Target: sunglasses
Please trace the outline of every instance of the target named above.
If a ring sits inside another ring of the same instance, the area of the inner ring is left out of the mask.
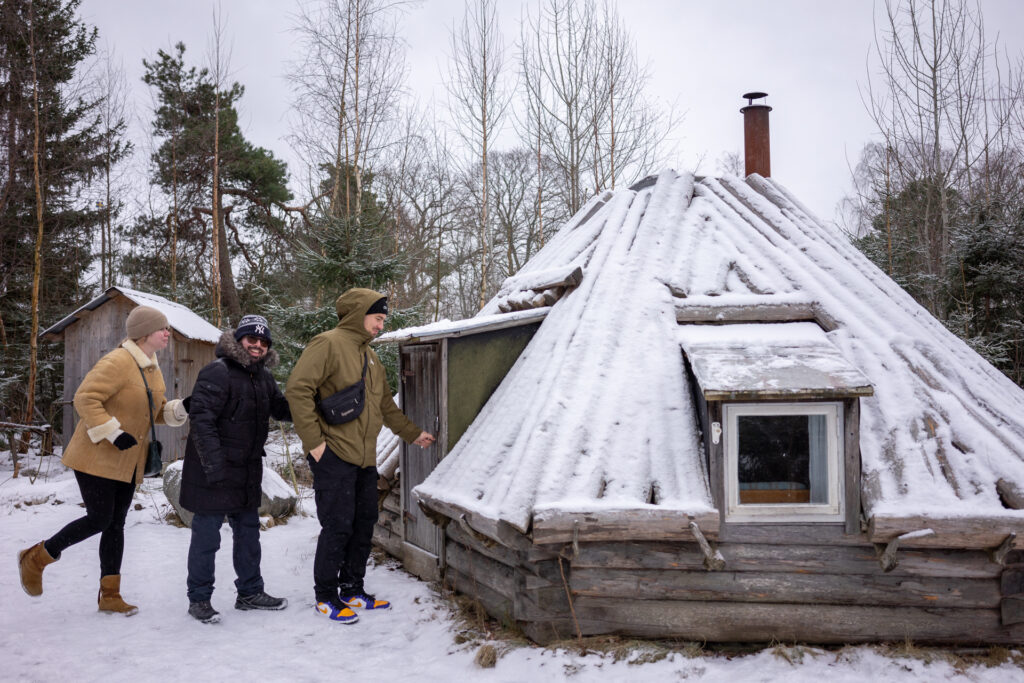
[[[244,339],[247,342],[252,345],[257,345],[261,346],[265,348],[269,348],[269,343],[265,339],[257,337],[251,336],[245,336]]]

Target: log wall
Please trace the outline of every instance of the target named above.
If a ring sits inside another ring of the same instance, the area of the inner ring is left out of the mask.
[[[824,528],[798,525],[770,530],[764,525],[727,525],[716,547],[726,562],[723,571],[707,571],[705,555],[694,541],[604,541],[534,544],[528,536],[505,534],[499,543],[454,520],[445,529],[444,585],[476,599],[495,620],[519,626],[529,638],[542,644],[575,637],[605,634],[718,642],[756,642],[789,641],[838,644],[889,641],[961,645],[1024,644],[1024,551],[1013,550],[1001,558],[991,549],[898,548],[896,567],[884,572],[879,559],[883,546],[871,543],[866,534],[844,534],[842,523]],[[401,559],[400,522],[396,501],[384,501],[374,541]]]
[[[860,537],[844,537],[844,543],[813,545],[814,541],[791,545],[759,542],[724,542],[716,546],[726,561],[723,571],[706,571],[700,547],[691,543],[626,542],[582,544],[572,561],[570,582],[576,614],[584,635],[614,633],[644,637],[663,637],[732,642],[787,640],[818,643],[848,643],[905,640],[949,644],[1018,644],[1024,641],[1024,624],[1014,622],[1017,585],[1014,562],[999,563],[988,551],[916,548],[897,551],[898,564],[889,572],[882,571],[877,548]]]
[[[447,526],[445,585],[478,600],[491,616],[505,623],[517,623],[529,637],[541,644],[576,636],[577,625],[582,635],[614,634],[658,638],[670,637],[715,642],[769,642],[776,640],[818,643],[847,643],[891,641],[969,645],[1024,643],[1024,623],[1017,622],[1020,612],[1021,566],[1016,553],[1000,564],[988,551],[917,548],[898,550],[898,565],[888,573],[881,569],[878,549],[861,535],[831,544],[815,539],[797,545],[757,542],[722,542],[717,547],[727,562],[724,571],[707,571],[704,554],[695,542],[580,542],[575,552],[571,544],[532,545],[524,535],[514,548],[485,539],[453,522]]]

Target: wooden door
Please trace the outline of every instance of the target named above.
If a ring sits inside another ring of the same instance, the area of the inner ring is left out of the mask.
[[[438,442],[426,449],[403,443],[400,459],[402,516],[407,568],[421,576],[436,575],[442,550],[443,537],[441,530],[424,515],[411,491],[429,476],[440,460],[441,450]],[[422,428],[438,437],[439,420],[441,359],[439,343],[428,343],[402,346],[400,366],[402,408],[406,415]]]

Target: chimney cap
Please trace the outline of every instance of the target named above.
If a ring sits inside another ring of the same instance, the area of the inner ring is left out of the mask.
[[[742,97],[748,100],[748,104],[739,110],[741,113],[745,113],[749,110],[764,110],[768,112],[772,111],[772,107],[764,103],[754,104],[753,100],[765,98],[767,97],[767,93],[754,91],[743,94]]]

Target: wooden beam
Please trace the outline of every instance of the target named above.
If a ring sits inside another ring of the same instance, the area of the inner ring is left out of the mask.
[[[532,529],[533,543],[538,544],[582,542],[616,540],[659,540],[696,541],[689,522],[696,522],[705,536],[709,538],[717,538],[719,525],[719,515],[717,511],[708,513],[692,514],[677,510],[659,509],[655,506],[650,508],[586,511],[543,510],[534,513]]]
[[[869,545],[866,533],[846,534],[845,523],[824,523],[812,524],[790,523],[730,523],[722,524],[719,534],[719,541],[733,543],[754,543],[792,545]]]
[[[880,574],[874,546],[868,544],[857,546],[734,544],[720,543],[718,549],[726,559],[729,572],[785,572],[807,574]],[[703,567],[703,555],[695,543],[640,542],[581,543],[579,555],[572,562],[572,569],[601,568],[631,570],[658,569],[680,571],[700,571]],[[900,552],[900,564],[887,575],[895,577],[940,577],[998,579],[1004,568],[992,562],[983,550],[905,549]]]
[[[619,599],[579,596],[574,603],[584,635],[613,632],[634,636],[720,642],[758,642],[857,643],[889,640],[968,645],[1017,644],[1024,642],[1024,625],[1003,626],[997,609],[965,609],[844,605],[739,603],[694,601],[636,600],[630,596]]]
[[[583,272],[581,267],[577,266],[563,277],[537,284],[533,284],[528,288],[535,292],[541,292],[559,287],[573,288],[578,286],[582,280],[583,276]]]
[[[767,302],[747,304],[713,303],[694,303],[684,298],[676,301],[676,320],[682,324],[760,322],[797,322],[808,321],[815,322],[827,332],[837,329],[840,324],[816,301],[797,302],[773,301],[772,297],[766,296]]]
[[[982,548],[987,549],[999,548],[1009,534],[1017,534],[1013,544],[1013,548],[1024,548],[1024,518],[979,516],[956,518],[943,518],[919,516],[907,516],[873,515],[869,521],[868,538],[872,543],[886,543],[903,534],[931,528],[935,533],[929,536],[901,540],[900,545],[906,547]]]
[[[1000,612],[1001,620],[1002,624],[1007,625],[1020,624],[1024,623],[1024,595],[1010,596],[1005,598],[1001,601]]]
[[[630,596],[631,600],[656,600],[780,603],[831,605],[879,605],[919,607],[978,608],[998,609],[1002,597],[999,582],[992,578],[979,579],[893,576],[876,571],[873,575],[843,574],[817,574],[761,572],[648,570],[634,570],[574,567],[571,576],[571,587],[574,595],[596,597]]]

